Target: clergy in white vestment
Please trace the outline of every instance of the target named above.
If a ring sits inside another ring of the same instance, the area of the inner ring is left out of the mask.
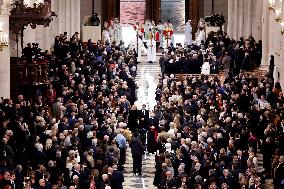
[[[154,40],[154,36],[152,32],[150,32],[149,39],[147,43],[148,48],[147,51],[147,61],[150,63],[156,62],[156,41]]]
[[[150,20],[146,20],[145,22],[144,29],[145,30],[144,33],[144,39],[146,43],[149,39],[149,35],[152,25],[151,21]]]
[[[187,45],[192,45],[192,31],[191,20],[190,20],[186,23],[185,28],[185,43],[187,43]]]
[[[199,44],[200,46],[202,41],[205,42],[205,32],[203,28],[200,28],[200,31],[195,42],[195,44],[199,46]]]
[[[201,74],[208,75],[210,74],[210,65],[208,60],[205,60],[202,66],[201,70]]]
[[[111,25],[108,27],[108,31],[110,38],[110,43],[113,43],[115,40],[114,36],[116,35],[114,35],[115,33],[113,25]]]
[[[159,34],[159,40],[156,42],[159,42],[159,47],[162,48],[163,48],[163,36],[164,26],[162,22],[160,20],[159,23],[157,26],[157,30]]]
[[[106,27],[102,32],[102,39],[105,45],[106,42],[111,43],[111,39],[110,36],[109,31]]]
[[[136,48],[137,56],[137,62],[139,63],[143,60],[141,59],[142,53],[142,49],[144,46],[142,39],[141,40],[142,36],[141,38],[139,36],[138,39],[138,46],[137,44],[138,48],[137,50]]]
[[[114,24],[113,26],[114,32],[113,30],[114,34],[113,41],[117,42],[116,43],[116,45],[119,45],[121,40],[122,40],[122,29],[119,21],[118,18],[115,18]]]

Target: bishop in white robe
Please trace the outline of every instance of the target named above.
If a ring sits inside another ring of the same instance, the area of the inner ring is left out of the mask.
[[[186,23],[185,28],[185,43],[187,43],[187,45],[192,45],[192,30],[191,21],[190,20]]]
[[[155,62],[156,62],[156,42],[153,37],[151,39],[151,36],[147,43],[148,48],[147,51],[147,58],[148,62],[152,63]]]
[[[114,32],[114,36],[113,39],[116,43],[116,45],[119,45],[121,40],[122,40],[122,29],[120,24],[118,20],[116,20],[113,26],[114,31],[112,32]]]
[[[104,29],[102,33],[103,41],[105,45],[106,42],[111,43],[111,40],[110,35],[108,29]]]

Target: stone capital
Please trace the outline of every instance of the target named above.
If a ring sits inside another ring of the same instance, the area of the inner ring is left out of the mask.
[[[12,8],[11,4],[13,3],[13,0],[3,0],[1,5],[0,6],[0,15],[9,16],[10,14],[10,12]]]

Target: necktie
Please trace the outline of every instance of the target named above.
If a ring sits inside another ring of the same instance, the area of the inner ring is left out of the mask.
[[[12,188],[13,189],[15,189],[15,185],[14,181],[11,182]]]

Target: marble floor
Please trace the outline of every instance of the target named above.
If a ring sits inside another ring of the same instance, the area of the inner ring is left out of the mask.
[[[137,75],[135,79],[138,87],[137,91],[137,95],[138,99],[136,104],[140,110],[142,104],[146,104],[148,109],[152,111],[156,103],[155,98],[155,92],[157,85],[158,81],[157,77],[160,73],[160,68],[158,63],[146,63],[146,57],[144,54],[142,57],[142,63],[138,64],[137,69]],[[153,182],[155,173],[155,155],[144,155],[143,160],[142,171],[143,177],[139,176],[134,176],[132,170],[133,168],[131,152],[130,148],[127,148],[127,152],[126,159],[125,168],[124,172],[125,182],[123,183],[124,189],[134,189],[132,188],[141,189],[153,189],[157,188],[153,186]],[[157,56],[157,60],[160,58]]]
[[[153,110],[153,109],[156,104],[155,97],[155,93],[158,81],[158,75],[161,74],[160,66],[157,62],[153,63],[147,63],[146,60],[146,55],[142,56],[142,63],[138,64],[137,69],[137,75],[135,79],[136,83],[139,88],[137,90],[137,94],[138,100],[137,100],[136,104],[140,109],[142,104],[146,104],[149,110]],[[160,56],[157,56],[158,61]]]

